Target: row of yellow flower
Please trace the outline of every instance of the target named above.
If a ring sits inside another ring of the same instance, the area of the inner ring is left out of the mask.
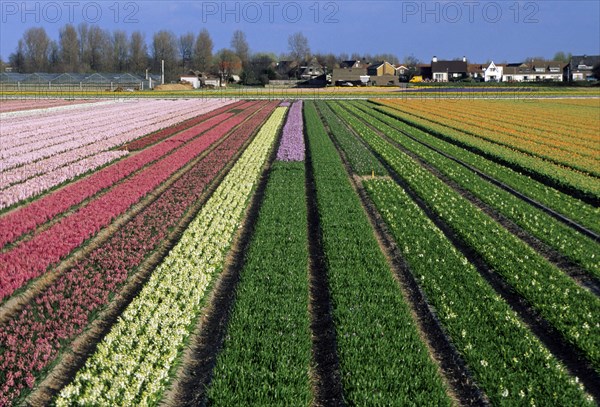
[[[562,133],[552,125],[550,129],[538,130],[531,126],[538,120],[531,118],[526,121],[527,125],[510,123],[504,123],[503,115],[495,113],[496,109],[490,106],[490,110],[483,113],[469,110],[463,111],[453,110],[450,103],[442,104],[436,103],[429,105],[404,103],[390,102],[385,101],[385,104],[406,112],[453,128],[534,156],[540,157],[571,168],[596,175],[600,174],[600,162],[597,158],[598,152],[598,137],[577,136],[572,131],[567,134]],[[588,121],[588,128],[594,128],[593,123],[597,123],[597,119]]]
[[[244,153],[188,228],[178,243],[155,271],[138,296],[134,299],[70,385],[64,388],[56,401],[57,406],[76,405],[153,405],[158,403],[173,373],[174,364],[180,355],[200,312],[210,282],[222,270],[225,259],[235,233],[241,223],[243,214],[269,152],[273,145],[287,109],[279,106],[258,133],[255,139]]]
[[[441,110],[458,121],[481,126],[485,128],[492,128],[497,131],[514,137],[518,139],[530,139],[566,150],[570,149],[579,152],[583,153],[582,149],[595,150],[598,136],[591,125],[598,120],[590,115],[593,109],[580,108],[581,112],[577,115],[569,114],[570,108],[532,102],[523,107],[516,105],[516,101],[511,103],[497,103],[486,108],[480,104],[481,108],[465,109],[464,104],[453,104],[449,106],[445,104],[437,104],[437,111]]]
[[[566,136],[570,139],[578,139],[593,140],[598,138],[597,134],[593,130],[592,122],[597,121],[597,110],[600,106],[600,100],[596,99],[524,100],[476,100],[441,99],[431,101],[415,108],[428,110],[430,106],[438,106],[454,113],[461,113],[492,120],[495,122],[547,132],[546,136],[560,135]],[[415,104],[411,100],[410,104]]]

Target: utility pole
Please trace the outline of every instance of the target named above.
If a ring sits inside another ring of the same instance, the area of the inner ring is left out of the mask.
[[[165,59],[161,60],[161,84],[164,85],[165,78],[164,69],[164,60]]]

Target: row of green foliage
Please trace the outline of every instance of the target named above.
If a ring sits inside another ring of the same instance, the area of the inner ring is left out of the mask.
[[[311,354],[310,320],[308,311],[309,291],[307,275],[308,269],[308,236],[304,162],[276,162],[272,167],[255,229],[236,291],[235,303],[229,323],[223,351],[219,355],[208,397],[211,404],[228,406],[241,405],[308,405],[312,398],[309,377]]]
[[[552,186],[556,186],[560,188],[565,188],[579,195],[596,201],[600,200],[600,185],[598,178],[572,170],[527,154],[515,151],[509,148],[434,122],[408,112],[386,107],[377,107],[380,111],[394,116],[414,126],[458,144],[474,150],[526,173],[534,174]]]
[[[532,199],[590,229],[600,233],[600,208],[594,207],[544,184],[484,157],[467,150],[421,130],[402,121],[389,114],[382,113],[370,103],[359,103],[355,105],[381,121],[396,129],[407,133],[416,139],[442,151],[458,159],[527,196]]]
[[[466,362],[469,369],[493,405],[562,405],[591,403],[581,388],[566,372],[564,368],[522,323],[514,311],[501,299],[467,259],[459,253],[444,235],[400,187],[390,180],[369,180],[364,182],[366,189],[398,245],[412,272],[450,337]]]
[[[352,169],[355,174],[364,176],[369,175],[388,175],[384,167],[363,144],[359,142],[349,130],[331,110],[324,102],[318,102],[317,106],[329,129],[330,134],[334,137],[342,150],[345,154]]]
[[[596,370],[600,371],[600,299],[576,283],[517,237],[513,235],[435,176],[423,168],[410,157],[383,139],[367,125],[338,106],[336,112],[346,120],[410,187],[459,237],[464,243],[478,253],[491,268],[496,272],[536,309],[539,314],[558,330],[566,340],[580,349]]]
[[[411,139],[378,119],[386,116],[374,110],[363,111],[345,104],[351,112],[395,141],[437,169],[443,174],[463,188],[469,191],[488,205],[516,223],[531,234],[581,266],[592,275],[600,278],[600,246],[597,242],[567,226],[541,210],[532,206],[508,192],[479,177],[475,172]]]
[[[349,405],[449,405],[450,401],[435,365],[431,360],[426,347],[421,341],[408,307],[379,247],[360,201],[349,180],[337,151],[329,138],[312,102],[306,102],[305,107],[305,124],[307,128],[307,138],[314,174],[322,240],[332,300],[332,311],[336,332],[337,349],[340,363],[340,373],[345,399]]]

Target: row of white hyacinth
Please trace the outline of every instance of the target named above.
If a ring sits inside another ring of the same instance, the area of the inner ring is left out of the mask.
[[[46,100],[32,99],[34,100],[16,101],[12,101],[11,105],[23,108],[23,110],[5,111],[0,112],[0,120],[11,118],[18,118],[37,117],[59,111],[74,111],[80,109],[84,109],[88,107],[87,105],[93,103],[97,106],[105,105],[115,103],[119,103],[122,99],[113,99],[102,101],[98,101],[94,99],[90,100],[82,100],[77,102],[69,103],[59,100]]]
[[[88,109],[67,118],[65,112],[39,118],[29,118],[37,127],[33,130],[24,130],[21,135],[8,136],[6,127],[12,122],[3,123],[0,134],[3,140],[0,146],[0,209],[10,206],[20,201],[34,196],[125,155],[126,151],[114,151],[115,147],[182,121],[217,109],[232,102],[228,100],[186,100],[178,101],[152,100],[118,106],[90,103]],[[15,143],[22,142],[19,146],[9,147],[11,141]],[[36,136],[22,138],[28,132]]]
[[[81,111],[74,115],[63,112],[37,118],[30,118],[24,123],[19,120],[3,120],[2,131],[3,143],[0,147],[1,169],[3,171],[39,160],[86,146],[100,144],[106,150],[135,139],[143,135],[169,126],[227,104],[221,101],[209,102],[202,100],[183,100],[179,101],[149,100],[120,105],[116,104],[100,106],[90,104],[89,109]]]
[[[78,405],[156,405],[170,380],[175,362],[179,357],[201,311],[210,283],[221,271],[236,231],[240,225],[251,194],[278,133],[287,108],[278,107],[185,232],[178,243],[155,271],[138,296],[134,299],[70,385],[64,388],[56,401],[57,406]]]

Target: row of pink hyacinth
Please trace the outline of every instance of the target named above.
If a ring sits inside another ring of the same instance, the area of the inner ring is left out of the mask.
[[[0,148],[0,157],[9,157],[16,164],[20,164],[24,161],[23,152],[17,149],[30,149],[25,154],[30,157],[45,155],[49,157],[27,161],[30,163],[11,170],[8,158],[1,161],[0,170],[3,174],[0,180],[0,189],[5,188],[10,184],[24,180],[34,175],[83,158],[96,152],[104,151],[141,136],[168,126],[188,118],[206,113],[228,103],[217,101],[209,101],[199,105],[193,104],[174,112],[165,110],[151,113],[154,118],[134,119],[139,115],[135,104],[130,103],[116,112],[98,108],[70,115],[67,122],[62,115],[55,115],[50,119],[29,120],[38,126],[28,132],[33,133],[28,144],[10,148],[11,140],[10,123],[3,121],[2,132],[3,142]],[[133,117],[135,118],[115,127],[115,119]],[[12,141],[27,136],[28,130],[24,129]],[[84,139],[84,134],[89,134],[88,138]],[[38,167],[38,172],[31,172]]]
[[[55,111],[54,117],[50,118],[47,115],[42,124],[46,137],[42,139],[39,135],[41,128],[39,123],[42,119],[41,115],[34,118],[18,118],[25,122],[20,132],[17,128],[18,121],[15,119],[10,122],[11,126],[3,130],[3,135],[6,140],[2,148],[2,152],[7,155],[17,155],[45,148],[72,140],[77,138],[77,133],[80,129],[78,123],[85,120],[87,127],[100,130],[110,125],[113,121],[112,117],[104,115],[100,116],[89,114],[89,110],[85,109],[84,111],[80,108],[78,112],[74,112],[60,111],[61,115],[70,114],[69,121],[58,120],[58,111]],[[123,115],[127,112],[132,112],[133,105],[130,109],[123,108],[121,111]],[[100,109],[99,106],[94,109]]]
[[[41,225],[96,194],[106,188],[110,187],[151,163],[170,153],[191,139],[230,117],[232,113],[227,113],[228,105],[198,117],[188,127],[173,126],[156,133],[164,136],[159,142],[146,148],[114,164],[97,171],[85,178],[69,184],[59,190],[45,196],[0,217],[0,248],[14,241],[23,235],[34,230]],[[243,108],[249,104],[241,104]]]
[[[56,106],[23,110],[4,112],[0,112],[0,120],[13,119],[20,119],[25,120],[28,118],[46,116],[56,112],[77,111],[81,109],[86,109],[89,105],[93,103],[98,106],[113,104],[118,102],[118,100],[99,100],[97,101],[90,101],[87,103],[80,103],[68,105]]]
[[[0,300],[9,295],[28,281],[44,273],[49,266],[59,261],[80,245],[93,234],[98,232],[133,205],[164,182],[174,173],[200,154],[244,120],[248,115],[240,114],[210,128],[203,123],[176,135],[178,144],[185,143],[181,147],[116,185],[106,193],[95,198],[48,228],[36,234],[30,239],[19,243],[8,251],[0,253]],[[203,131],[202,135],[198,136]]]
[[[11,139],[9,146],[35,141],[31,134],[24,136],[26,132],[37,129],[36,121],[48,117],[67,114],[67,112],[71,115],[78,115],[82,112],[89,112],[92,103],[69,105],[21,111],[0,113],[3,124],[2,132],[8,140],[10,135],[17,135],[16,141]],[[99,109],[101,106],[112,105],[120,102],[114,100],[100,101],[94,102],[94,108]],[[55,125],[65,124],[64,122],[56,121]]]
[[[67,165],[61,167],[53,171],[41,174],[22,183],[17,184],[0,191],[0,209],[10,206],[18,202],[39,194],[53,186],[58,185],[64,182],[86,173],[91,170],[100,167],[128,154],[126,151],[117,151],[102,152]]]
[[[305,157],[305,149],[303,129],[302,104],[301,99],[292,104],[288,113],[287,119],[283,129],[283,133],[277,155],[277,159],[281,161],[303,161]]]
[[[216,101],[208,104],[203,100],[149,101],[134,103],[112,104],[95,108],[93,105],[76,115],[69,114],[69,121],[61,111],[49,116],[28,119],[28,124],[34,126],[14,134],[11,119],[3,120],[2,132],[3,142],[0,152],[2,163],[0,170],[3,171],[90,144],[104,143],[101,151],[120,145],[146,134],[174,124],[215,108],[221,101]],[[25,145],[10,147],[15,141],[25,139],[36,140]],[[94,123],[94,118],[101,118],[101,124]]]
[[[197,103],[203,101],[195,101],[194,105],[184,110],[184,116],[175,111],[168,116],[164,116],[164,111],[156,116],[162,116],[163,120],[145,124],[137,122],[138,128],[131,129],[127,125],[128,132],[120,131],[111,137],[109,131],[100,131],[96,134],[90,134],[88,140],[96,140],[83,146],[65,151],[49,157],[10,169],[0,174],[0,209],[10,206],[20,201],[37,195],[53,187],[107,163],[126,154],[127,152],[107,151],[114,147],[138,138],[146,134],[190,118],[199,114],[203,114],[228,104],[228,102],[216,101],[206,102],[198,107]],[[102,135],[109,136],[102,140]]]
[[[2,121],[8,125],[3,126],[2,133],[6,141],[3,145],[2,152],[8,155],[16,155],[52,146],[75,139],[81,127],[78,123],[85,121],[87,128],[101,130],[114,124],[113,111],[119,107],[118,112],[123,117],[130,117],[134,120],[138,120],[135,103],[118,103],[114,101],[93,106],[64,106],[50,112],[44,109],[44,113],[36,114],[35,118],[27,117],[20,117]],[[46,137],[41,140],[39,136],[40,126],[41,120]],[[68,113],[69,121],[62,120]],[[92,109],[95,113],[90,114]]]
[[[61,106],[73,105],[77,104],[86,103],[89,101],[83,100],[75,100],[53,99],[38,99],[24,100],[17,99],[13,100],[3,100],[0,104],[0,113],[7,112],[22,111],[27,110],[47,108]]]

